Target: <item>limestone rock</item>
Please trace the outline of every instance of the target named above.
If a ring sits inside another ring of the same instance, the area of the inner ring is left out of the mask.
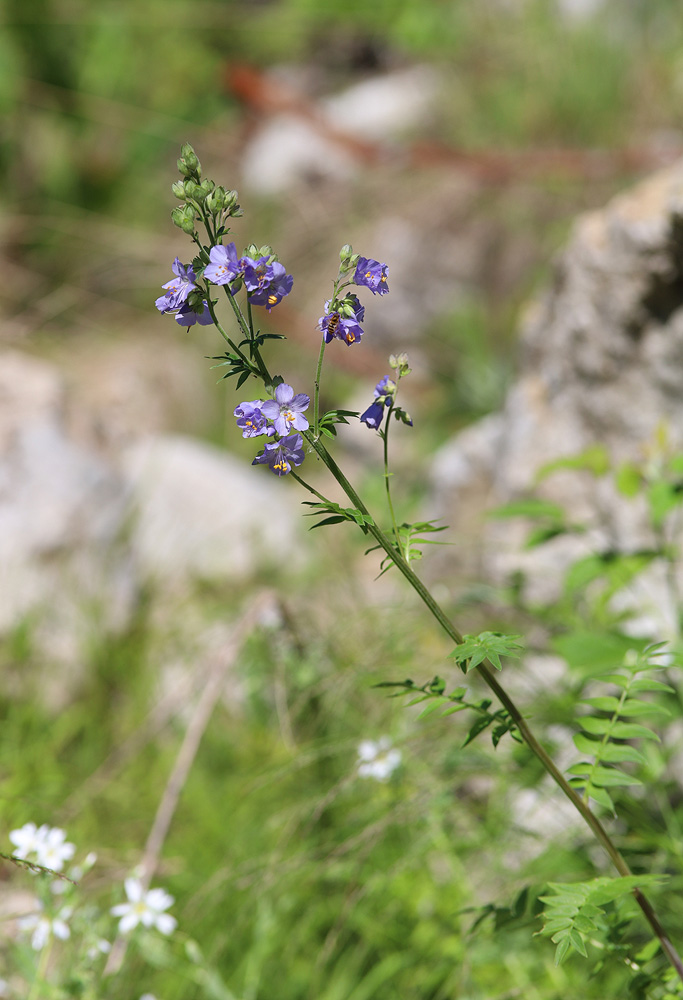
[[[510,390],[502,413],[462,433],[436,456],[433,469],[434,495],[439,514],[459,531],[463,529],[459,512],[461,499],[476,477],[484,486],[485,508],[503,504],[533,492],[566,506],[574,520],[589,524],[589,534],[579,539],[563,537],[531,552],[521,551],[528,527],[517,521],[490,522],[483,530],[481,559],[489,575],[501,580],[518,568],[526,573],[530,597],[549,600],[558,592],[564,567],[582,552],[611,545],[631,551],[650,541],[643,508],[618,496],[609,479],[596,480],[584,473],[563,471],[534,486],[538,469],[549,461],[577,453],[596,443],[603,444],[615,461],[642,460],[662,424],[667,427],[672,448],[683,445],[683,165],[680,161],[611,201],[605,208],[578,219],[566,248],[557,261],[555,282],[529,312],[522,331],[522,349],[519,376]],[[485,445],[470,446],[481,437]]]
[[[64,385],[53,366],[18,353],[9,352],[0,356],[0,589],[0,633],[4,634],[24,622],[30,622],[35,637],[51,659],[73,662],[78,655],[79,645],[96,623],[99,628],[118,628],[127,620],[135,588],[127,556],[115,547],[126,505],[126,487],[120,476],[94,453],[81,447],[70,438],[64,424]]]
[[[299,558],[302,545],[299,498],[289,490],[291,483],[279,480],[264,468],[255,468],[206,444],[184,437],[167,435],[139,441],[124,453],[123,466],[131,491],[131,546],[142,576],[163,586],[183,584],[192,579],[242,581],[264,568],[290,566]]]

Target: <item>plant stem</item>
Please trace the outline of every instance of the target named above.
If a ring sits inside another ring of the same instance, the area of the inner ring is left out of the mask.
[[[488,660],[477,666],[477,671],[508,712],[529,748],[539,760],[546,771],[572,803],[587,824],[621,876],[632,876],[631,870],[600,821],[568,782],[542,745],[538,742],[519,709],[496,678],[494,666]],[[369,531],[410,584],[449,637],[458,645],[463,642],[463,636],[442,610],[420,579],[380,529],[374,522],[368,525]],[[665,932],[653,908],[640,889],[636,888],[633,892],[636,900],[668,959],[683,983],[683,962]],[[335,461],[321,442],[313,440],[308,432],[303,433],[356,508],[365,514],[369,512]]]
[[[314,426],[313,433],[316,440],[318,440],[319,434],[319,392],[324,355],[326,345],[325,336],[323,335],[321,341],[321,345],[318,360],[314,385]]]
[[[396,397],[392,398],[388,414],[386,418],[383,436],[384,468],[385,487],[388,506],[391,518],[396,546],[402,558],[404,554],[399,532],[391,495],[390,484],[390,475],[388,461],[388,447],[389,431],[391,423],[391,418],[394,408]]]

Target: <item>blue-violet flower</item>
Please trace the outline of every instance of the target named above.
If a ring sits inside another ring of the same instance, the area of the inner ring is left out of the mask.
[[[266,443],[263,451],[257,455],[251,464],[267,464],[272,472],[280,476],[290,473],[292,466],[300,466],[304,459],[303,440],[300,434],[293,433],[276,442]]]
[[[243,438],[255,437],[265,434],[271,437],[275,432],[275,427],[268,423],[262,411],[264,404],[260,399],[249,402],[243,402],[235,408],[234,415],[237,419],[237,427],[242,430]]]
[[[196,287],[195,282],[196,276],[191,264],[186,266],[181,263],[177,256],[172,265],[172,270],[177,277],[161,286],[167,290],[165,294],[156,299],[155,306],[162,314],[178,309],[187,299],[191,291]]]
[[[294,394],[292,387],[285,383],[280,383],[275,390],[275,399],[267,401],[261,405],[261,412],[265,417],[273,422],[275,430],[280,436],[285,436],[293,430],[302,431],[307,429],[309,425],[308,421],[302,414],[308,407],[310,403],[310,397],[305,394]]]
[[[360,257],[357,264],[354,279],[356,285],[368,287],[373,293],[383,295],[389,292],[387,275],[388,273],[388,266],[373,259]]]
[[[194,309],[189,302],[184,303],[178,311],[175,317],[177,324],[188,328],[197,323],[201,325],[211,325],[213,322],[206,300],[202,300],[201,307],[201,311]]]
[[[239,259],[243,269],[244,282],[248,292],[249,301],[254,305],[264,305],[269,311],[276,305],[291,291],[293,284],[293,277],[287,274],[284,266],[277,261],[268,264],[269,258],[264,256],[255,261],[246,256]]]
[[[364,317],[365,309],[354,294],[349,294],[338,305],[337,309],[330,311],[332,300],[328,300],[325,304],[325,315],[319,319],[318,327],[324,334],[326,343],[330,343],[332,339],[338,339],[344,342],[349,346],[354,343],[359,343],[363,334],[360,324]]]
[[[223,285],[228,284],[241,274],[240,262],[237,257],[236,248],[234,242],[224,246],[220,245],[212,247],[210,251],[210,263],[204,268],[204,277],[216,285]]]
[[[368,409],[361,415],[360,421],[365,422],[368,427],[375,429],[379,427],[383,419],[385,406],[389,407],[396,391],[396,383],[388,376],[384,376],[377,384],[374,391],[375,399]]]

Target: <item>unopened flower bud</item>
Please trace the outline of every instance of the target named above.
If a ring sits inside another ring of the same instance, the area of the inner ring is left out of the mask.
[[[225,207],[230,217],[240,217],[243,213],[238,201],[238,192],[234,190],[226,191],[225,200]]]
[[[183,183],[183,187],[186,198],[191,198],[196,199],[198,193],[200,189],[196,181],[192,179],[186,179]]]
[[[175,197],[181,201],[185,201],[186,197],[185,187],[183,182],[178,181],[173,183],[172,187],[172,191]]]
[[[171,213],[173,223],[183,231],[192,236],[194,232],[195,212],[191,206],[187,205],[174,209]]]
[[[352,245],[346,243],[341,249],[339,254],[341,263],[343,263],[349,260],[353,253]]]
[[[185,143],[181,148],[181,155],[177,162],[179,172],[186,178],[193,178],[199,181],[201,177],[201,164],[191,144]]]
[[[390,366],[398,370],[399,377],[403,377],[411,373],[412,370],[409,364],[408,356],[404,351],[397,356],[392,355],[390,358]],[[392,364],[392,358],[395,363]]]

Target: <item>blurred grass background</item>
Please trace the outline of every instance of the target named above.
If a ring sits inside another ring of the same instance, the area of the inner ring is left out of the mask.
[[[249,114],[225,82],[231,65],[305,67],[312,101],[359,80],[413,64],[429,64],[440,73],[440,102],[420,136],[474,157],[468,165],[412,169],[382,161],[333,191],[300,190],[276,199],[242,194],[244,239],[272,242],[294,276],[310,271],[295,326],[312,331],[335,268],[335,255],[368,207],[377,217],[414,199],[425,202],[435,178],[463,170],[472,193],[464,220],[486,228],[492,244],[508,248],[426,325],[419,342],[424,376],[415,416],[421,451],[428,453],[454,430],[499,405],[514,366],[515,329],[523,303],[548,274],[550,259],[577,211],[597,205],[683,141],[683,23],[676,0],[606,0],[585,16],[571,16],[550,0],[375,0],[266,0],[249,2],[5,0],[0,7],[0,233],[4,279],[0,284],[4,344],[55,360],[67,373],[116,344],[150,345],[143,362],[152,369],[172,341],[186,348],[187,334],[154,312],[153,301],[183,238],[167,221],[179,144],[193,141],[210,177],[237,188]],[[581,833],[540,853],[533,836],[511,822],[504,786],[510,778],[532,787],[539,775],[522,750],[501,749],[495,761],[483,743],[455,752],[463,736],[456,722],[421,721],[371,687],[382,680],[443,674],[447,648],[409,597],[389,591],[370,604],[354,583],[360,547],[320,538],[327,563],[272,579],[288,612],[286,628],[253,636],[239,662],[239,699],[217,707],[182,795],[158,878],[178,899],[174,910],[184,932],[197,940],[220,979],[194,979],[181,949],[132,954],[126,978],[107,987],[111,1000],[153,992],[162,1000],[198,997],[292,1000],[599,998],[624,995],[629,972],[616,963],[591,980],[587,963],[554,968],[550,944],[530,938],[539,925],[528,910],[514,923],[502,909],[469,934],[479,906],[510,904],[524,884],[590,876]],[[35,695],[39,669],[27,621],[2,646],[3,685],[0,778],[5,831],[30,820],[64,825],[79,848],[100,853],[90,890],[107,901],[111,884],[137,862],[187,721],[179,710],[159,734],[144,735],[170,641],[167,621],[160,626],[150,592],[125,636],[93,642],[80,690],[57,712]],[[607,170],[516,170],[498,183],[477,174],[476,154],[556,149],[612,151]],[[232,448],[224,415],[234,404],[206,371],[203,401],[173,417],[174,427]],[[358,741],[388,732],[404,754],[401,770],[387,786],[353,779]],[[228,587],[197,590],[196,628],[207,628],[250,600]],[[136,753],[112,767],[94,785],[90,776],[134,733],[142,734]],[[328,384],[330,397],[351,392],[357,372],[339,372]],[[295,366],[310,373],[314,360],[303,338],[294,336]],[[644,853],[656,858],[671,835],[653,825]],[[410,480],[410,505],[418,508],[424,483],[418,472]],[[198,359],[213,352],[203,332],[191,332]],[[683,923],[680,904],[669,900],[669,918]]]

